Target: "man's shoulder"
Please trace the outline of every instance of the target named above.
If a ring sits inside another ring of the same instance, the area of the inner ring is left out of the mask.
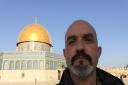
[[[117,77],[116,77],[109,73],[99,68],[96,68],[96,73],[98,78],[103,84],[104,85],[123,85],[125,84],[121,81],[123,80],[121,80]]]

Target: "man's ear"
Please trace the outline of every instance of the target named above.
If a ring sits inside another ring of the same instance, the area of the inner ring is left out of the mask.
[[[102,51],[102,47],[99,46],[98,49],[98,58],[100,58]]]
[[[65,56],[65,49],[64,47],[63,52],[64,58]]]

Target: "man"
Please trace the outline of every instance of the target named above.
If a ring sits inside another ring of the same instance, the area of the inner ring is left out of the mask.
[[[96,67],[100,56],[101,54],[101,50],[102,50],[100,46],[98,46],[98,42],[96,33],[94,28],[87,22],[83,20],[78,20],[74,22],[69,26],[69,28],[66,33],[65,38],[65,46],[64,50],[63,50],[67,65],[67,67],[64,72],[63,71],[62,77],[59,84],[57,85],[124,85],[124,84],[121,80],[116,77],[115,77],[104,71]]]

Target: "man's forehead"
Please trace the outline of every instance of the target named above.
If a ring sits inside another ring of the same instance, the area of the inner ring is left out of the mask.
[[[70,37],[79,37],[90,36],[95,37],[93,33],[82,33],[78,34],[71,34],[67,35],[66,39],[67,38]]]
[[[68,38],[66,37],[73,36],[75,35],[76,37],[78,35],[91,34],[94,36],[95,36],[95,31],[93,27],[88,23],[83,21],[79,21],[77,22],[76,22],[72,24],[71,25],[67,31],[65,37],[66,40]]]

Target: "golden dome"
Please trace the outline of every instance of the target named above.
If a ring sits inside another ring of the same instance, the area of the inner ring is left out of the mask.
[[[48,32],[45,28],[45,27],[42,26],[42,25],[34,23],[35,24],[31,24],[29,25],[21,31],[19,37],[18,36],[18,41],[17,46],[19,43],[32,41],[39,42],[47,43],[47,44],[51,45],[51,40],[50,36]]]

